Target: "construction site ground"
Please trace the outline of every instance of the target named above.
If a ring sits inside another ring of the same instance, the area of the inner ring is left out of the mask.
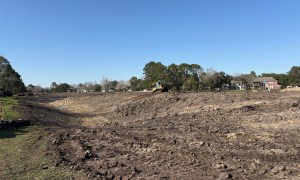
[[[249,92],[243,91],[241,92],[164,93],[140,93],[136,92],[87,94],[47,94],[20,98],[19,110],[22,115],[44,130],[40,138],[50,143],[48,151],[56,157],[49,166],[62,167],[84,174],[82,179],[300,179],[300,92]]]

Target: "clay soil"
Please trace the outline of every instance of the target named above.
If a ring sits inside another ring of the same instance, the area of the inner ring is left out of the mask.
[[[86,173],[86,179],[300,179],[300,92],[238,92],[174,93],[130,93],[92,94],[73,94],[39,95],[20,99],[22,113],[35,124],[43,127],[45,133],[42,137],[53,144],[48,150],[56,154],[55,164],[59,167],[65,167]]]

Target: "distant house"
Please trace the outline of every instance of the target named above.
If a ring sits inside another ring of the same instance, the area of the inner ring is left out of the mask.
[[[75,92],[78,90],[74,88],[69,88],[67,91],[68,93]]]
[[[230,90],[230,85],[228,84],[223,84],[222,87],[223,90]]]
[[[88,91],[85,89],[77,89],[77,93],[86,93]]]
[[[231,85],[232,89],[237,90],[246,90],[246,84],[243,83],[243,81],[232,80],[231,83]]]
[[[278,84],[277,80],[272,77],[257,77],[253,82],[253,89],[281,89],[281,85]]]

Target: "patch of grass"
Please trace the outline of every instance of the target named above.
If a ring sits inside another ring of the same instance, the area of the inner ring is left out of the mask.
[[[73,179],[71,178],[80,179],[85,179],[85,175],[80,172],[76,172],[69,169],[55,166],[55,156],[49,148],[52,144],[43,138],[45,133],[40,127],[36,126],[32,126],[28,127],[24,127],[11,130],[0,130],[0,179]],[[1,117],[8,120],[20,119],[20,114],[13,108],[19,105],[18,101],[16,97],[0,97],[0,99],[7,115],[7,119],[3,109],[0,113]]]
[[[48,150],[51,145],[48,141],[43,139],[43,130],[36,126],[20,128],[13,130],[0,131],[0,179],[73,179],[71,178],[80,179],[85,179],[83,174],[79,172],[75,172],[71,170],[66,168],[56,167],[53,160],[55,158],[51,151]]]
[[[0,102],[3,104],[0,107],[1,108],[2,106],[2,111],[0,113],[1,118],[5,119],[9,121],[20,118],[20,114],[16,111],[13,108],[18,106],[18,101],[16,97],[0,97]]]

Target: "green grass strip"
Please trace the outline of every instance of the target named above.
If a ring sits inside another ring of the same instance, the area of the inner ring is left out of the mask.
[[[18,119],[20,118],[20,114],[13,108],[16,107],[19,105],[18,101],[16,97],[0,97],[0,104],[1,102],[0,108],[1,112],[0,113],[1,118],[9,121]]]

